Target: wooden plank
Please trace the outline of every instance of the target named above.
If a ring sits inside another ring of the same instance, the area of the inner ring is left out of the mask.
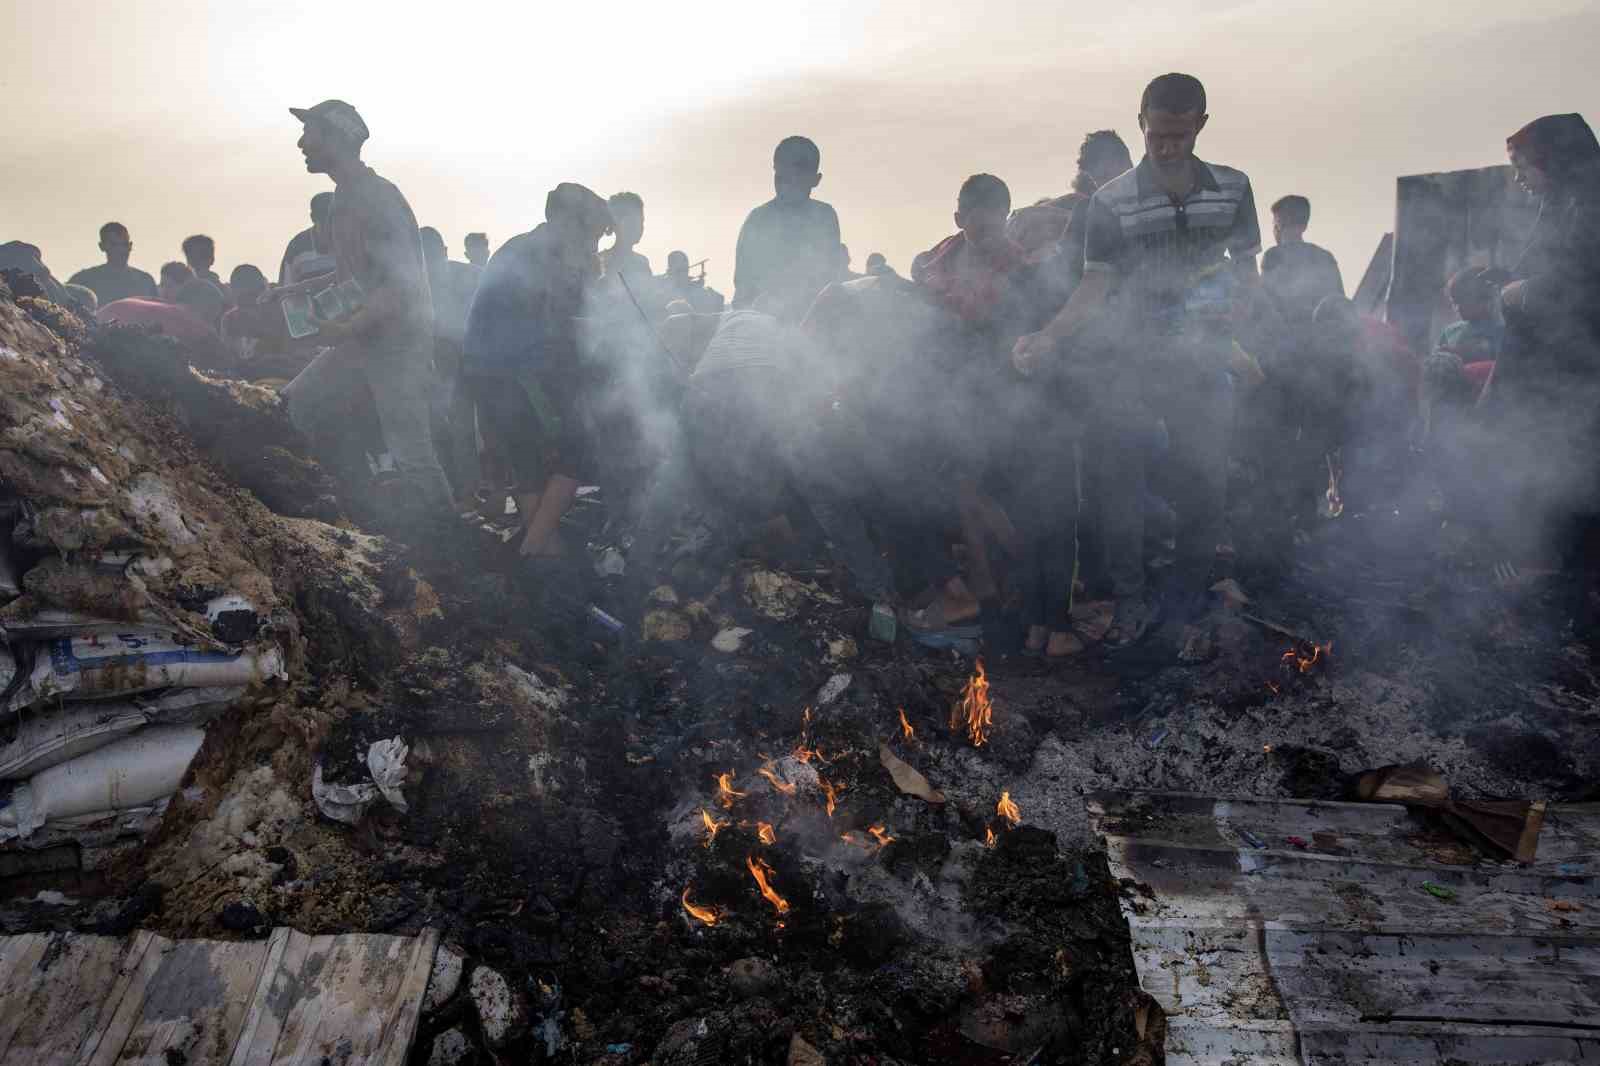
[[[348,1063],[402,1064],[414,1031],[437,943],[436,934],[415,938],[375,935],[312,938],[301,965],[307,974],[315,973],[315,982],[302,980],[303,993],[287,1010],[272,1058],[272,1064],[315,1062],[325,1055]]]
[[[243,1029],[230,1059],[230,1066],[270,1066],[283,1021],[283,1015],[299,992],[299,970],[311,938],[286,927],[278,927],[269,937],[267,954],[248,1008]]]
[[[50,934],[43,952],[32,965],[20,965],[0,994],[0,1064],[7,1066],[73,1066],[94,1030],[107,989],[115,987],[128,944],[120,938]]]
[[[118,978],[104,1000],[92,1034],[83,1047],[83,1060],[91,1066],[105,1066],[116,1061],[141,1007],[149,981],[159,963],[161,953],[171,946],[172,942],[151,932],[140,930],[133,935]]]
[[[1552,808],[1533,867],[1484,859],[1395,805],[1262,800],[1119,792],[1093,794],[1086,805],[1105,839],[1112,872],[1142,887],[1123,895],[1141,984],[1169,1011],[1168,1062],[1175,1066],[1222,1066],[1233,1063],[1378,1064],[1431,1062],[1548,1064],[1587,1062],[1600,1056],[1600,889],[1588,875],[1600,857],[1600,804]],[[1424,884],[1447,887],[1453,898],[1439,899]],[[1305,851],[1287,844],[1288,836],[1313,844]]]
[[[1422,1027],[1384,1026],[1331,1027],[1264,1022],[1218,1027],[1174,1017],[1168,1021],[1167,1062],[1170,1066],[1366,1066],[1411,1066],[1425,1062],[1447,1062],[1464,1066],[1588,1066],[1596,1052],[1597,1043],[1580,1033],[1481,1026]]]
[[[1354,1024],[1397,1016],[1451,1017],[1464,1022],[1534,1023],[1578,1027],[1600,1019],[1600,943],[1586,942],[1578,950],[1557,948],[1529,938],[1489,938],[1319,937],[1295,931],[1262,929],[1236,936],[1194,937],[1190,943],[1140,936],[1136,950],[1140,973],[1148,975],[1147,986],[1171,1016],[1189,1016],[1219,1024],[1228,1017]]]
[[[128,1019],[125,1028],[109,1033],[101,1054],[90,1066],[111,1066],[116,1063],[163,1063],[179,1057],[189,1066],[225,1066],[232,1055],[270,946],[265,942],[229,942],[193,940],[171,944],[164,952],[152,953],[142,971],[148,975],[133,1010],[120,1012]]]
[[[5,1062],[14,1037],[24,1021],[24,1013],[16,1006],[23,1002],[34,972],[53,939],[51,934],[26,934],[6,938],[0,945],[0,1065]]]
[[[1439,928],[1502,934],[1516,932],[1600,931],[1600,890],[1586,878],[1549,877],[1517,871],[1489,872],[1366,863],[1304,853],[1191,847],[1177,844],[1108,837],[1106,842],[1112,873],[1147,886],[1155,898],[1138,897],[1131,903],[1134,918],[1271,921],[1313,927],[1422,932]],[[1431,883],[1453,893],[1453,899],[1439,899],[1423,887]]]
[[[1481,856],[1440,828],[1399,805],[1223,798],[1186,794],[1155,794],[1108,790],[1090,794],[1086,804],[1101,834],[1235,847],[1252,847],[1237,830],[1246,830],[1271,847],[1282,848],[1290,835],[1309,841],[1319,832],[1331,836],[1333,845],[1358,860],[1432,865],[1459,855],[1452,865],[1476,865]],[[1535,863],[1525,869],[1541,873],[1600,874],[1600,803],[1551,806],[1547,810]]]

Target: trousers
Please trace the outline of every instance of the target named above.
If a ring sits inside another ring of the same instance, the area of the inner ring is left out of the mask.
[[[1224,370],[1213,370],[1156,381],[1132,368],[1114,381],[1102,423],[1105,435],[1101,442],[1102,512],[1106,567],[1116,598],[1142,595],[1145,587],[1144,557],[1145,495],[1152,471],[1148,470],[1149,422],[1160,418],[1165,424],[1170,441],[1163,481],[1176,513],[1176,594],[1191,599],[1204,592],[1217,547],[1224,534],[1228,465],[1234,401],[1232,380]]]
[[[448,509],[451,499],[448,484],[434,449],[430,419],[430,401],[434,387],[432,339],[422,344],[379,349],[350,343],[323,352],[282,390],[292,422],[320,450],[336,449],[347,454],[349,436],[368,404],[376,413],[385,446],[394,459],[396,469],[428,508]]]

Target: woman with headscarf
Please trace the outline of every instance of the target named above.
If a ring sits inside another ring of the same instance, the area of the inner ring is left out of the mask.
[[[1532,566],[1548,570],[1581,561],[1584,533],[1600,506],[1600,310],[1600,143],[1580,114],[1539,117],[1508,138],[1507,149],[1517,183],[1541,200],[1539,218],[1528,246],[1500,297],[1506,328],[1504,347],[1481,401],[1488,430],[1496,437],[1494,462],[1509,490],[1491,503],[1504,516],[1511,561],[1500,569],[1502,580]]]

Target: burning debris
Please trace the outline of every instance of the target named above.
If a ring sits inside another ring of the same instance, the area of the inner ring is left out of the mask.
[[[690,888],[686,886],[681,897],[682,906],[685,912],[694,920],[708,927],[717,925],[721,918],[719,912],[713,908],[702,907],[695,904],[689,898]]]
[[[737,800],[744,798],[748,794],[736,790],[732,787],[733,773],[731,770],[716,776],[717,790],[716,802],[726,809],[731,810]]]
[[[1280,658],[1284,671],[1292,676],[1305,676],[1310,674],[1320,666],[1324,666],[1330,657],[1333,649],[1333,642],[1317,643],[1302,641],[1286,650]]]
[[[1006,821],[1010,827],[1014,828],[1021,824],[1021,811],[1015,802],[1011,800],[1009,792],[1002,792],[996,807],[996,813]]]
[[[731,819],[716,819],[702,806],[700,813],[703,824],[707,832],[704,842],[705,847],[710,848],[714,842],[717,835],[721,830],[731,824]]]
[[[989,693],[989,683],[982,658],[976,660],[975,671],[965,687],[960,702],[953,708],[950,723],[951,733],[960,733],[963,729],[975,747],[981,747],[987,742],[993,723],[993,709]]]
[[[765,860],[757,856],[751,855],[746,858],[746,865],[761,894],[773,907],[780,918],[790,912],[790,904],[772,887],[771,880],[776,872]]]

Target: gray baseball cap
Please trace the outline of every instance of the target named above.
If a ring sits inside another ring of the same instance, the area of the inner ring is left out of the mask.
[[[371,136],[364,121],[353,106],[341,100],[329,99],[308,108],[289,108],[289,112],[305,124],[314,119],[322,121],[341,134],[352,139],[358,146]]]

